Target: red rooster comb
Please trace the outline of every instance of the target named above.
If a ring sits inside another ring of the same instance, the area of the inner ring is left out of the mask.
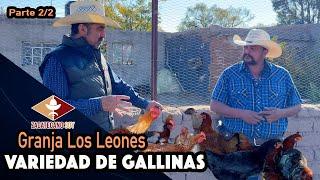
[[[153,120],[154,120],[158,118],[160,116],[161,112],[160,108],[156,107],[151,107],[150,109],[150,113]]]

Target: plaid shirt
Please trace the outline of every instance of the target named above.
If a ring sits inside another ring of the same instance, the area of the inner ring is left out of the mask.
[[[233,108],[236,108],[250,110],[257,112],[261,111],[266,107],[286,108],[300,104],[302,102],[299,94],[288,71],[282,67],[278,66],[267,61],[265,61],[265,65],[260,77],[258,80],[254,79],[246,65],[242,61],[224,70],[215,87],[212,94],[212,99],[223,103]],[[267,139],[279,137],[282,137],[287,128],[287,118],[282,118],[274,122],[270,123],[264,120],[255,125],[249,124],[238,118],[230,118],[224,117],[223,122],[227,130],[231,132],[231,133],[240,132],[244,134],[252,140],[254,138]]]

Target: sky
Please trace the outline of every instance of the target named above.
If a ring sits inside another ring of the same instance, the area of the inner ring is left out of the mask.
[[[243,7],[248,9],[256,17],[247,25],[250,27],[260,24],[270,25],[276,23],[276,14],[273,10],[271,0],[183,0],[167,0],[167,1],[159,3],[159,11],[161,18],[161,22],[160,27],[164,30],[169,32],[173,32],[177,31],[176,26],[182,21],[180,20],[184,18],[187,7],[193,7],[196,3],[201,2],[205,3],[209,7],[215,4],[219,7],[223,8],[227,8],[231,6],[237,8]]]
[[[177,32],[177,27],[183,18],[184,18],[187,7],[193,7],[196,3],[201,2],[205,3],[209,7],[215,4],[219,7],[223,8],[227,8],[231,6],[236,8],[243,7],[247,8],[256,17],[248,23],[249,28],[258,24],[270,25],[276,23],[276,14],[273,10],[271,0],[167,0],[165,1],[160,1],[159,4],[160,24],[161,29],[167,32]],[[51,4],[56,8],[57,12],[57,16],[64,16],[64,6],[68,0],[0,0],[0,7],[14,6],[22,8],[27,6],[36,8],[38,6],[50,6]]]

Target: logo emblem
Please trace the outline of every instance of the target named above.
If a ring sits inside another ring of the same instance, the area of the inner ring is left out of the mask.
[[[37,112],[51,120],[54,121],[65,115],[75,109],[76,108],[61,99],[53,95],[51,96],[37,104],[32,107],[33,110]]]

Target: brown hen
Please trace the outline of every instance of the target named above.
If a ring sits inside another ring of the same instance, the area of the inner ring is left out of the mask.
[[[172,115],[170,113],[165,120],[164,126],[163,127],[163,131],[159,132],[155,131],[153,131],[153,134],[159,134],[158,141],[157,139],[156,143],[160,143],[160,140],[163,139],[164,139],[163,143],[168,143],[168,141],[170,137],[171,132],[175,126],[175,122]]]
[[[206,142],[200,143],[200,147],[201,151],[208,150],[218,154],[223,154],[244,150],[249,150],[253,147],[250,143],[249,139],[244,135],[239,133],[235,133],[232,137],[228,139],[226,138],[221,134],[216,131],[212,128],[212,123],[211,116],[207,113],[203,112],[200,114],[202,119],[202,123],[200,127],[200,131],[202,131],[206,134],[207,140]]]
[[[175,144],[148,144],[148,147],[142,152],[191,152],[195,145],[200,143],[206,140],[206,135],[202,132],[200,132],[200,133],[191,137],[189,145]]]

